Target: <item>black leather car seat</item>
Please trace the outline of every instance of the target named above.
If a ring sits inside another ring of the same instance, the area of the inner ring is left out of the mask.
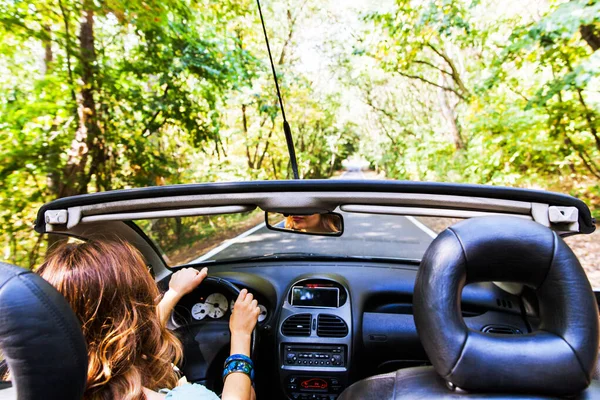
[[[534,222],[514,217],[483,217],[463,221],[442,232],[432,243],[424,255],[416,280],[413,300],[415,324],[422,344],[433,366],[398,370],[394,373],[376,376],[357,382],[342,393],[339,400],[378,399],[418,399],[441,398],[445,399],[476,398],[538,399],[564,396],[581,399],[600,398],[600,385],[592,377],[598,351],[598,307],[587,277],[575,255],[556,233]],[[517,282],[534,288],[539,302],[539,316],[541,323],[538,330],[524,335],[507,335],[487,334],[468,329],[461,316],[460,301],[463,287],[469,283],[482,281]]]
[[[0,399],[15,398],[22,400],[59,400],[82,399],[87,377],[87,353],[85,341],[78,321],[64,297],[42,278],[30,271],[8,264],[0,263],[0,351],[4,354],[10,373],[13,388],[0,389]]]

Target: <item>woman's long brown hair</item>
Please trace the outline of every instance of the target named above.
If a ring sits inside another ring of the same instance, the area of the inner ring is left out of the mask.
[[[180,342],[160,322],[157,312],[157,304],[160,294],[139,251],[125,242],[95,240],[82,243],[68,243],[60,245],[51,252],[37,272],[64,295],[80,321],[88,349],[88,377],[84,400],[122,399],[135,400],[145,399],[143,387],[154,389],[175,387],[178,378],[172,366],[181,359],[182,351]]]

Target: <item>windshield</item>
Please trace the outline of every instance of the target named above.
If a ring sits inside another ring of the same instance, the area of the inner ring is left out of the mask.
[[[145,220],[136,222],[162,251],[166,262],[170,266],[209,261],[225,261],[275,255],[282,257],[351,257],[419,261],[436,234],[460,219],[366,214],[340,212],[344,219],[344,234],[340,237],[305,235],[269,230],[264,223],[264,213],[260,211],[242,214]]]

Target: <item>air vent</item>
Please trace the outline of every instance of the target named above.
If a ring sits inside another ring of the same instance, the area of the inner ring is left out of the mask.
[[[288,318],[283,322],[281,330],[283,335],[288,336],[310,336],[311,326],[310,328],[311,320],[311,314],[297,314]]]
[[[482,328],[482,332],[487,333],[498,334],[507,335],[522,334],[522,331],[516,328],[510,326],[498,325],[489,325]]]
[[[318,317],[317,328],[317,335],[320,337],[330,337],[341,338],[347,336],[348,332],[348,327],[344,320],[336,316],[332,315],[324,314],[320,314]]]
[[[511,301],[509,300],[507,300],[498,298],[497,297],[496,302],[499,308],[500,307],[505,308],[512,309],[513,305]]]

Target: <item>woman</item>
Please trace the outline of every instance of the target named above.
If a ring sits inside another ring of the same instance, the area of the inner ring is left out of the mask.
[[[290,215],[286,217],[285,224],[285,228],[290,229],[313,233],[336,233],[341,231],[340,220],[336,215],[330,214],[320,214],[307,215]]]
[[[84,400],[120,399],[135,400],[172,399],[177,400],[197,399],[202,400],[219,399],[216,395],[199,384],[177,386],[179,378],[173,366],[181,360],[182,345],[164,325],[173,308],[182,296],[192,291],[207,275],[207,268],[199,272],[192,268],[183,269],[172,275],[168,289],[159,305],[160,294],[140,252],[126,242],[97,241],[62,244],[52,251],[37,272],[64,295],[81,323],[88,350],[88,377]],[[243,289],[236,301],[230,321],[231,339],[231,356],[226,363],[222,399],[253,399],[254,395],[251,379],[250,338],[260,312],[251,294]],[[166,395],[157,391],[170,388]]]

